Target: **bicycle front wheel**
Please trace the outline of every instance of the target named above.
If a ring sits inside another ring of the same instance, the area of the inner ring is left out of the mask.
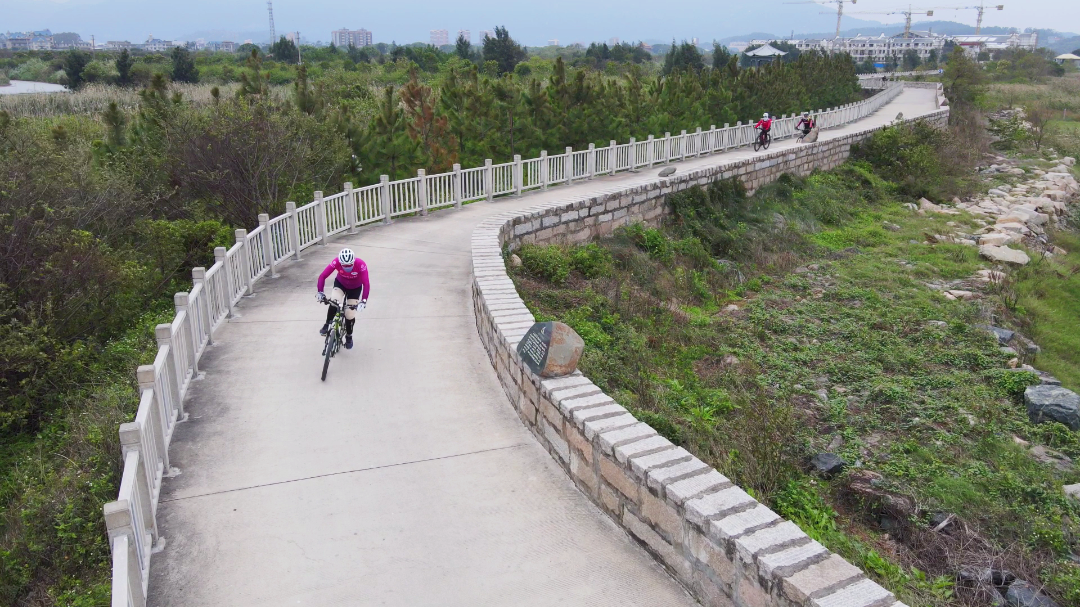
[[[328,337],[324,353],[324,363],[322,369],[321,380],[325,381],[330,360],[334,353],[336,348],[337,332],[333,330]]]

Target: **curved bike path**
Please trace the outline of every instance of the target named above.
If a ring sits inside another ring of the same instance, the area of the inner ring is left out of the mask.
[[[244,298],[199,365],[206,377],[194,384],[186,406],[190,419],[176,429],[170,453],[180,474],[165,480],[158,516],[166,547],[151,561],[150,606],[201,606],[370,605],[405,606],[696,605],[695,601],[647,553],[582,495],[519,421],[502,390],[476,332],[470,294],[470,241],[473,228],[487,216],[552,200],[563,200],[655,180],[661,166],[638,173],[621,174],[396,221],[392,226],[374,226],[303,252],[303,261],[286,264],[278,278],[260,280],[253,296]],[[369,265],[372,287],[370,306],[357,317],[355,349],[343,351],[332,361],[326,382],[320,381],[322,340],[317,333],[326,309],[315,302],[315,277],[342,246],[349,246]],[[899,111],[909,118],[935,111],[933,90],[906,89],[898,98],[861,122],[821,133],[822,140],[889,122]],[[745,148],[672,164],[681,171],[755,155]],[[788,140],[775,142],[771,151],[795,144]]]

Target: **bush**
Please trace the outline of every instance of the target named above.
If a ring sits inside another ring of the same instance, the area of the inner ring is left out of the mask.
[[[517,252],[522,262],[522,269],[529,275],[535,278],[547,281],[555,285],[561,285],[565,283],[571,271],[570,259],[562,247],[555,245],[543,246],[526,244]]]
[[[908,125],[896,126],[879,131],[872,137],[852,147],[851,155],[854,159],[867,162],[878,176],[898,184],[900,193],[914,198],[926,197],[932,200],[943,200],[969,191],[974,187],[973,164],[967,150],[959,149],[969,143],[951,131],[937,129],[927,123],[921,121]]]
[[[610,273],[612,267],[613,259],[609,251],[594,243],[574,248],[570,254],[570,262],[572,269],[579,272],[587,278],[591,279],[606,276]]]
[[[670,263],[674,258],[675,249],[671,240],[661,230],[654,228],[647,228],[644,224],[638,223],[622,228],[622,236],[640,249],[648,253],[653,258],[664,263]]]

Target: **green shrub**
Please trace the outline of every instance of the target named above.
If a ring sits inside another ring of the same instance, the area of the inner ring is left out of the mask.
[[[587,278],[591,279],[606,276],[610,273],[612,267],[613,259],[609,251],[594,243],[574,248],[570,254],[570,264],[572,269],[577,271]]]
[[[984,373],[993,386],[1003,394],[1013,398],[1018,398],[1022,396],[1026,388],[1031,385],[1035,385],[1040,383],[1039,377],[1034,373],[1026,371],[1013,371],[1006,369],[994,369]]]
[[[547,281],[555,285],[564,285],[571,271],[570,259],[564,249],[556,245],[541,246],[537,245],[523,245],[518,254],[522,262],[522,269],[529,275],[535,278]]]
[[[670,263],[674,258],[675,248],[671,239],[662,231],[656,228],[647,228],[644,224],[636,223],[622,229],[622,235],[640,249],[648,253],[650,257],[665,263]]]

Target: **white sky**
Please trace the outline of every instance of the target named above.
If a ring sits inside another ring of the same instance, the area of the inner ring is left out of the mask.
[[[298,29],[306,40],[329,40],[331,29],[364,27],[374,32],[375,42],[427,42],[431,29],[448,29],[454,37],[458,29],[470,29],[476,42],[478,31],[504,24],[515,38],[529,45],[541,45],[551,38],[558,38],[561,44],[606,40],[614,36],[626,40],[713,39],[759,31],[780,34],[833,31],[836,16],[825,14],[831,7],[785,5],[782,0],[683,0],[677,3],[659,3],[653,0],[545,0],[528,2],[499,0],[422,0],[362,3],[345,0],[275,0],[274,14],[277,33]],[[180,39],[196,33],[262,32],[265,39],[269,38],[265,0],[0,0],[0,32],[48,28],[55,32],[74,31],[88,39],[92,33],[99,40],[125,39],[142,42],[150,33],[159,38]],[[983,25],[1049,28],[1080,33],[1080,0],[994,0],[1007,2],[1003,11],[987,11]],[[856,6],[845,4],[845,14],[862,11],[887,12],[907,4],[898,0],[863,0]],[[936,10],[933,19],[975,24],[975,10]],[[845,15],[844,28],[859,26],[857,19],[895,23],[904,21],[901,15]],[[950,6],[965,5],[973,0],[949,0]],[[873,25],[866,25],[866,34],[872,33]]]

